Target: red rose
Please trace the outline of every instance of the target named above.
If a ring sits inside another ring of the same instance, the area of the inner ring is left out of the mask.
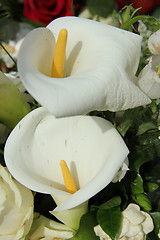
[[[160,5],[160,0],[116,0],[117,3],[119,8],[120,9],[126,5],[130,5],[132,2],[132,5],[135,9],[141,7],[143,7],[138,11],[142,14],[148,13],[150,11],[157,6]]]
[[[67,16],[71,16],[72,14],[71,6],[72,2],[72,0],[30,0],[24,0],[24,16],[31,20],[41,23],[45,24],[45,25],[49,24],[52,20],[58,17]]]

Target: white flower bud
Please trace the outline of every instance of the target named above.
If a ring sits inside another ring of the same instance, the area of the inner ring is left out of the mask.
[[[152,54],[159,55],[160,53],[160,30],[157,31],[150,36],[148,40],[148,44],[149,50],[150,50]]]
[[[23,239],[29,231],[30,230],[33,218],[33,196],[31,191],[22,185],[12,178],[7,169],[3,167],[0,164],[0,224],[0,240],[5,240],[3,239],[12,240]]]
[[[149,62],[142,70],[139,75],[137,80],[137,84],[142,91],[149,97],[152,99],[156,99],[160,97],[160,85],[159,68],[158,66],[160,62],[160,56],[152,56],[149,60]]]

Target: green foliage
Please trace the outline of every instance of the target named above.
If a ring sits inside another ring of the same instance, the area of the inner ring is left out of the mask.
[[[110,236],[111,239],[114,240],[118,234],[120,229],[121,223],[121,212],[120,207],[113,207],[115,208],[101,209],[101,208],[98,210],[97,215],[98,222],[105,233]]]
[[[6,18],[10,18],[16,20],[20,20],[23,14],[23,4],[19,3],[19,1],[17,0],[0,0],[0,19]]]
[[[105,18],[115,10],[117,9],[117,5],[115,1],[101,0],[87,0],[87,6],[90,11],[93,15],[98,15]]]
[[[80,226],[75,236],[69,239],[74,240],[85,240],[83,239],[90,240],[97,240],[100,238],[96,236],[94,232],[93,227],[97,225],[98,224],[97,221],[96,217],[95,212],[90,212],[88,213],[83,216],[82,217],[80,222]]]
[[[151,201],[150,200],[146,195],[141,193],[142,194],[136,194],[134,197],[135,202],[139,205],[145,210],[143,211],[151,211],[152,209]]]
[[[149,182],[146,184],[146,188],[148,192],[153,192],[159,188],[159,185],[156,183]]]
[[[160,228],[160,212],[155,212],[151,213],[151,214],[154,224],[154,225],[155,226],[154,231],[157,238]]]
[[[144,193],[143,182],[143,180],[141,176],[139,175],[141,174],[137,174],[136,178],[131,182],[131,191],[133,195]]]
[[[105,209],[105,210],[113,208],[119,206],[121,203],[121,198],[118,196],[116,196],[112,198],[111,199],[104,203],[99,206],[100,209]]]

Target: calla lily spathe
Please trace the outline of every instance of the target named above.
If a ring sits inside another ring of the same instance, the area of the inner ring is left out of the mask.
[[[53,21],[45,28],[39,28],[34,30],[29,33],[23,42],[18,57],[18,70],[22,81],[25,87],[35,99],[57,117],[84,114],[94,110],[104,110],[117,111],[132,108],[150,103],[150,99],[135,85],[134,80],[136,71],[139,63],[141,44],[141,37],[136,34],[111,26],[92,20],[75,17],[63,17]],[[59,33],[62,28],[66,28],[68,32],[68,38],[66,50],[66,58],[64,64],[64,78],[51,78],[51,72],[54,50],[57,38]]]
[[[80,116],[60,118],[56,118],[45,109],[42,107],[33,111],[23,118],[11,133],[6,143],[4,152],[6,164],[12,175],[21,183],[27,187],[37,192],[47,193],[56,196],[61,195],[64,200],[57,206],[56,211],[71,209],[83,203],[100,191],[111,182],[128,155],[128,150],[123,140],[111,123],[104,119],[98,117],[84,116]],[[70,194],[66,192],[60,167],[60,162],[62,159],[66,161],[70,169],[76,185],[79,190],[75,194]]]

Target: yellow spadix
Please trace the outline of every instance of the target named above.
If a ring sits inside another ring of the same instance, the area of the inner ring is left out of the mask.
[[[61,29],[61,32],[60,30],[59,34],[55,48],[53,59],[52,68],[52,77],[55,78],[63,78],[64,62],[65,54],[67,39],[67,35],[68,33],[66,29]]]
[[[72,176],[70,171],[65,161],[63,160],[61,160],[60,164],[62,172],[65,185],[67,192],[72,194],[76,192],[77,190],[77,189]]]

